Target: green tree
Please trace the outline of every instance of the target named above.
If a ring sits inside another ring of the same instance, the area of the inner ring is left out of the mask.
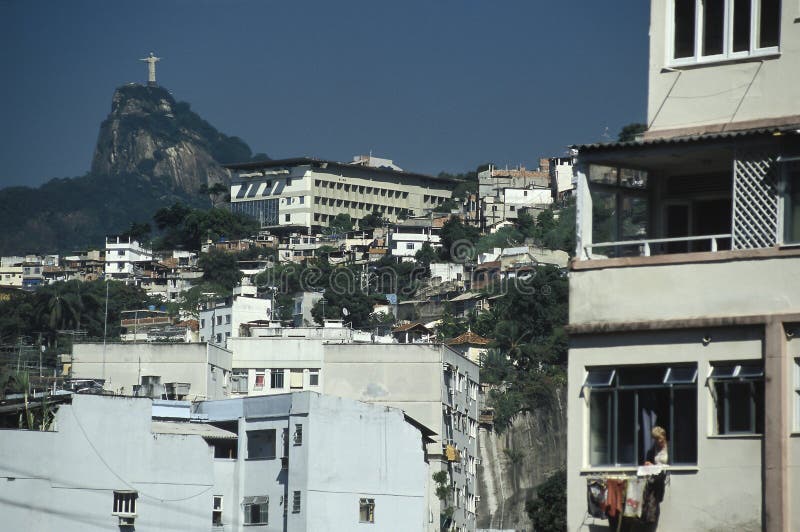
[[[420,250],[417,251],[415,255],[415,259],[418,265],[424,269],[429,275],[430,269],[430,264],[438,258],[438,255],[429,242],[424,242]]]
[[[551,532],[563,532],[567,531],[566,518],[567,507],[566,502],[566,473],[563,469],[550,476],[536,488],[536,498],[525,502],[525,510],[533,523],[534,531]]]
[[[444,260],[452,260],[461,261],[474,259],[475,255],[475,244],[481,235],[477,228],[464,224],[459,217],[452,216],[443,225],[440,231],[440,239],[442,246],[440,253],[440,257]]]
[[[219,286],[229,291],[239,284],[243,276],[243,274],[239,268],[236,255],[215,249],[211,249],[208,253],[202,253],[198,259],[198,267],[203,270],[203,282]]]
[[[363,217],[359,220],[358,227],[360,231],[371,231],[377,228],[383,227],[385,223],[384,219],[380,215],[380,214],[376,212],[374,213],[368,214]]]
[[[335,233],[344,233],[352,231],[354,226],[353,221],[349,214],[345,213],[338,213],[329,224],[329,228]]]

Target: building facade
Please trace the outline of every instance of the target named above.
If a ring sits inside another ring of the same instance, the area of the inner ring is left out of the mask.
[[[132,279],[141,274],[143,265],[153,260],[153,255],[151,250],[145,248],[137,241],[129,237],[117,236],[106,237],[105,251],[105,275],[110,278],[115,279]]]
[[[424,214],[437,207],[451,197],[452,182],[447,179],[400,171],[390,167],[373,167],[355,163],[343,163],[306,158],[295,158],[254,163],[245,163],[227,166],[236,173],[231,185],[231,210],[257,218],[263,227],[305,229],[327,227],[337,214],[344,213],[357,220],[369,214],[377,213],[390,222],[396,222],[398,218]]]
[[[272,316],[272,300],[241,295],[218,300],[212,300],[204,303],[200,312],[199,334],[201,343],[205,341],[225,348],[229,338],[240,336],[240,326],[245,323],[260,320],[270,320]]]
[[[581,146],[576,163],[578,245],[570,273],[570,328],[568,422],[568,529],[609,527],[609,520],[587,517],[587,482],[613,477],[634,480],[653,445],[649,428],[659,426],[666,430],[669,480],[656,524],[659,530],[761,530],[787,532],[800,529],[800,508],[791,502],[800,482],[800,347],[794,338],[800,319],[800,291],[795,280],[800,273],[800,207],[800,135],[800,101],[786,90],[798,73],[800,33],[796,3],[767,1],[703,3],[653,0],[651,7],[649,129],[639,141]]]

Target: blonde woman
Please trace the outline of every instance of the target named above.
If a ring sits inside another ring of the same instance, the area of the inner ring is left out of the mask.
[[[659,426],[654,426],[651,432],[651,435],[654,441],[653,446],[647,454],[645,465],[668,465],[667,437],[665,429]]]

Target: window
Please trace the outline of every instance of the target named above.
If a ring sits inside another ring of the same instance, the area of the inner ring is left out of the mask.
[[[290,214],[286,213],[284,217],[285,222],[290,222],[291,220]]]
[[[302,430],[303,428],[302,424],[295,424],[295,431],[293,437],[293,439],[294,445],[298,446],[302,445],[303,439],[303,434]]]
[[[214,495],[212,505],[212,526],[222,526],[223,524],[222,518],[223,506],[223,495]]]
[[[118,256],[124,256],[125,253],[124,250],[118,250],[117,253]]]
[[[226,324],[230,324],[231,322],[231,315],[229,314],[227,315],[225,315],[225,322]]]
[[[303,196],[301,196],[297,199],[299,199],[299,204],[304,204],[305,197]]]
[[[782,196],[783,209],[784,213],[783,226],[783,243],[800,243],[800,163],[796,162],[792,162],[785,165],[784,176],[784,190]]]
[[[290,389],[303,389],[303,369],[290,369]]]
[[[131,517],[136,515],[136,501],[138,497],[138,493],[135,491],[114,491],[113,496],[113,508],[112,515],[115,515],[125,517]]]
[[[292,513],[300,513],[301,509],[301,491],[293,491],[292,506]]]
[[[220,314],[220,316],[216,316],[216,324],[221,326],[223,318]]]
[[[671,59],[674,64],[688,64],[700,62],[739,58],[777,52],[779,44],[780,0],[673,0],[671,40]]]
[[[409,250],[413,250],[414,248],[414,243],[406,243],[406,249]]]
[[[742,434],[762,434],[764,423],[764,378],[763,365],[759,360],[741,364],[715,364],[712,369],[708,384],[714,398],[716,409],[716,433],[721,435]]]
[[[359,523],[374,523],[374,512],[375,504],[374,499],[370,498],[361,498],[359,501]]]
[[[265,370],[256,370],[254,389],[257,390],[261,390],[264,388],[265,380]]]
[[[223,334],[219,333],[215,335],[216,342],[217,344],[221,344],[222,342],[222,335]]]
[[[247,457],[249,460],[260,459],[274,459],[276,456],[276,433],[275,429],[268,429],[264,430],[247,430]]]
[[[271,383],[271,389],[280,389],[284,388],[284,369],[274,369],[270,371]]]
[[[319,370],[310,370],[309,375],[309,386],[318,386],[319,384]]]
[[[264,525],[268,524],[268,504],[269,500],[267,496],[258,496],[254,497],[244,497],[242,504],[244,513],[244,524],[249,525],[259,524]]]
[[[667,431],[669,444],[668,453],[672,464],[695,464],[697,456],[697,366],[687,364],[676,366],[634,366],[589,368],[583,385],[583,395],[588,398],[590,424],[589,433],[589,461],[591,466],[618,465],[640,465],[652,446],[651,427],[658,425]]]
[[[286,186],[288,187],[292,185],[292,180],[291,178],[287,178],[286,181]]]
[[[205,319],[201,319],[200,322],[200,328],[205,328]]]

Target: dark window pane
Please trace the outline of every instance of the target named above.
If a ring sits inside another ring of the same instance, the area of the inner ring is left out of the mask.
[[[786,172],[787,180],[787,189],[785,195],[786,201],[785,205],[784,236],[784,242],[789,243],[793,243],[800,242],[800,164],[794,162],[789,164]]]
[[[665,380],[666,383],[671,384],[681,384],[679,383],[690,384],[696,382],[697,372],[696,366],[672,366],[669,370]]]
[[[723,53],[725,0],[704,0],[703,5],[703,56],[717,55]]]
[[[611,409],[612,393],[592,391],[590,395],[590,461],[591,465],[605,465],[613,463],[611,456],[611,441],[612,428]]]
[[[731,382],[726,383],[727,389],[728,431],[732,433],[739,432],[753,432],[753,421],[751,413],[751,383],[747,382]]]
[[[758,434],[764,434],[764,381],[758,381],[753,384],[754,401],[755,413],[755,432]]]
[[[588,371],[584,385],[588,387],[607,386],[611,386],[615,373],[615,369],[593,369]]]
[[[619,380],[620,386],[643,385],[655,385],[662,384],[666,373],[666,367],[662,366],[644,366],[642,367],[628,367],[619,369]]]
[[[761,8],[759,30],[759,47],[761,48],[778,46],[779,42],[780,8],[780,0],[761,0]]]
[[[750,45],[751,11],[751,0],[734,0],[733,9],[734,9],[733,20],[733,52],[749,51]]]
[[[672,433],[667,436],[671,441],[670,464],[693,464],[697,462],[697,389],[682,390],[677,388],[673,393],[673,422]]]
[[[695,0],[675,0],[674,15],[674,52],[673,57],[676,59],[694,56],[695,23]]]
[[[637,417],[635,401],[636,401],[636,392],[632,391],[620,391],[618,394],[618,417],[617,421],[618,425],[617,440],[618,453],[616,462],[620,464],[633,465],[637,465],[636,452],[637,448],[636,433]]]
[[[736,369],[736,364],[722,364],[720,365],[715,365],[712,370],[711,377],[716,379],[731,378],[733,377]]]

